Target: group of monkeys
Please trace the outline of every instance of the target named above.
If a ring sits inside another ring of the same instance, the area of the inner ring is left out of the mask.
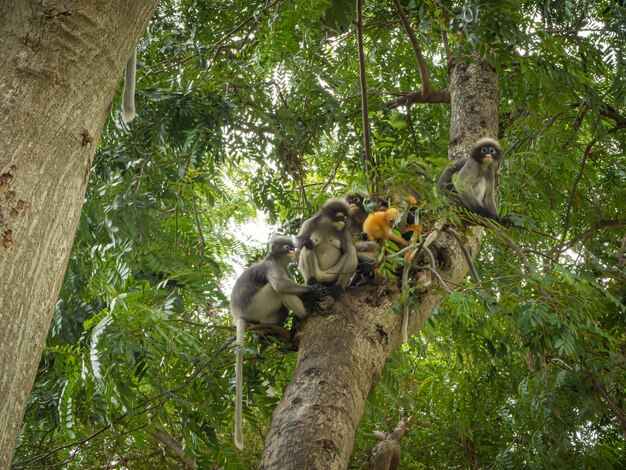
[[[393,222],[401,216],[398,208],[382,205],[369,214],[365,208],[364,197],[358,194],[350,194],[342,199],[332,199],[326,202],[319,211],[303,223],[294,243],[290,236],[277,236],[271,239],[268,255],[261,261],[244,270],[235,283],[231,295],[231,313],[236,323],[236,390],[235,413],[235,444],[239,449],[243,448],[242,416],[244,332],[248,323],[284,325],[290,309],[297,320],[303,320],[310,314],[319,298],[330,295],[334,296],[346,287],[357,271],[366,270],[376,264],[381,249],[377,241],[390,239],[398,245],[405,246],[419,228],[411,219],[410,211],[405,211],[409,220],[404,220],[399,235],[392,233]],[[513,225],[510,221],[498,215],[494,197],[497,172],[504,155],[497,141],[485,137],[476,143],[468,158],[446,168],[437,183],[438,189],[456,205],[506,226]],[[295,282],[287,267],[296,260],[296,247],[299,251],[298,268],[304,279],[305,285]],[[353,237],[359,237],[360,241],[353,243]],[[458,177],[455,183],[452,178],[456,172]],[[408,205],[416,203],[409,197]]]

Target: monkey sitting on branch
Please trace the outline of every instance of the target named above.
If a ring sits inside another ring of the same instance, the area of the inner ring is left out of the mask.
[[[370,272],[372,268],[378,264],[378,258],[381,252],[380,246],[375,241],[363,241],[362,237],[363,231],[363,225],[368,216],[368,212],[366,208],[366,196],[358,193],[349,193],[344,197],[349,206],[348,230],[354,240],[359,240],[354,244],[357,254],[359,271],[364,273]]]
[[[283,326],[287,318],[288,310],[292,310],[297,319],[303,320],[311,313],[316,299],[329,294],[328,290],[322,286],[306,286],[295,283],[287,267],[295,260],[295,245],[291,238],[284,236],[275,236],[270,243],[270,251],[264,259],[243,271],[235,283],[231,295],[231,313],[236,323],[236,389],[235,412],[235,444],[239,449],[243,449],[242,414],[244,333],[248,322]]]
[[[400,420],[393,432],[385,433],[376,430],[373,435],[381,441],[373,448],[368,467],[369,470],[396,470],[399,466],[401,451],[399,442],[406,431],[411,418],[409,417]]]
[[[495,200],[495,186],[498,169],[503,157],[503,153],[497,141],[489,138],[483,138],[477,142],[471,152],[469,157],[447,167],[439,179],[437,185],[439,191],[453,201],[456,205],[464,207],[470,211],[484,218],[491,219],[505,226],[510,226],[514,223],[508,219],[499,216]],[[469,222],[476,225],[486,225],[479,220],[481,219],[467,214],[470,217],[463,217]],[[458,172],[458,178],[456,183],[452,183],[452,176]]]
[[[304,278],[307,285],[322,284],[330,286],[337,285],[344,289],[356,271],[358,261],[356,248],[352,244],[351,236],[348,227],[349,206],[346,201],[339,199],[333,199],[326,202],[318,212],[304,222],[297,236],[298,246],[301,250],[298,267]]]

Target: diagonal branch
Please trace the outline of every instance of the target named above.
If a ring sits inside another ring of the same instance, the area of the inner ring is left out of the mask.
[[[177,455],[185,465],[189,469],[194,470],[198,467],[194,459],[185,456],[185,452],[184,448],[173,436],[157,427],[156,427],[154,431],[149,431],[148,433]]]
[[[584,173],[585,168],[587,159],[591,153],[592,148],[596,141],[596,138],[587,144],[581,163],[580,169],[575,179],[572,189],[570,193],[566,211],[565,220],[563,226],[563,231],[561,237],[561,241],[564,242],[569,229],[571,213],[573,202],[577,188],[578,184]]]
[[[427,66],[418,41],[401,4],[399,0],[393,0],[394,5],[412,45],[419,69],[422,83],[422,95],[428,95],[431,91],[430,80]]]
[[[391,94],[400,97],[387,102],[383,105],[389,109],[393,109],[403,106],[408,108],[415,103],[450,103],[450,95],[447,90],[441,91],[433,91],[431,87],[430,78],[427,65],[419,43],[401,4],[399,0],[393,0],[394,6],[399,16],[411,43],[418,65],[422,85],[422,89],[417,92],[405,92],[393,93]],[[449,66],[451,63],[451,58],[447,41],[447,37],[444,32],[442,39],[444,46]]]

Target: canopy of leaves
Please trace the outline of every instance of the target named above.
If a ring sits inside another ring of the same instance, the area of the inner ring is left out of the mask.
[[[271,347],[260,354],[252,344],[247,349],[245,426],[247,450],[239,454],[232,443],[233,353],[227,298],[236,262],[248,264],[261,257],[265,246],[250,242],[241,231],[265,217],[275,230],[290,234],[325,198],[369,185],[362,157],[361,95],[355,28],[355,2],[321,0],[225,1],[164,0],[138,47],[138,118],[128,125],[121,120],[120,97],[115,98],[94,162],[82,218],[21,433],[14,468],[181,468],[174,447],[156,439],[157,429],[168,433],[200,468],[255,468],[273,409],[293,370],[295,356]],[[474,60],[475,53],[488,59],[498,71],[500,87],[500,140],[508,155],[500,172],[500,211],[520,226],[507,232],[535,267],[533,275],[523,269],[519,258],[496,233],[487,236],[476,264],[483,281],[479,286],[467,279],[440,307],[425,328],[392,358],[378,387],[370,396],[353,453],[353,468],[365,468],[373,429],[392,430],[402,414],[414,416],[403,445],[402,468],[623,468],[626,464],[625,328],[626,312],[624,209],[626,198],[626,89],[624,85],[626,10],[617,0],[487,1],[400,1],[422,48],[434,91],[448,88],[447,53],[456,61]],[[447,158],[449,104],[416,104],[407,108],[388,105],[398,94],[422,89],[416,57],[392,1],[364,1],[364,39],[373,154],[380,179],[415,190],[427,201],[421,216],[433,219],[441,205],[433,185]]]

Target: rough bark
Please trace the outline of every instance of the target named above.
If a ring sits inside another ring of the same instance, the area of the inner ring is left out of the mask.
[[[147,25],[157,0],[122,1],[83,0],[72,2],[45,0],[2,1],[0,20],[0,159],[0,398],[0,469],[9,467],[28,396],[32,386],[79,220],[86,184],[97,142],[124,65]]]
[[[386,360],[390,353],[401,345],[401,331],[402,315],[391,310],[398,288],[387,286],[363,286],[350,289],[329,310],[318,313],[305,322],[302,330],[296,371],[273,415],[272,423],[266,440],[260,468],[269,469],[347,469],[355,435],[355,430],[363,411],[366,398],[379,379]],[[461,158],[477,139],[485,136],[497,137],[498,121],[498,89],[495,71],[485,62],[457,64],[450,69],[451,121],[449,154],[450,158]],[[431,247],[437,262],[436,270],[452,289],[465,277],[468,268],[458,244],[451,236],[441,232]],[[409,321],[409,332],[414,333],[427,319],[446,296],[445,290],[432,288],[420,297],[420,307],[412,312]],[[465,245],[473,258],[479,248],[482,230],[477,228]]]

